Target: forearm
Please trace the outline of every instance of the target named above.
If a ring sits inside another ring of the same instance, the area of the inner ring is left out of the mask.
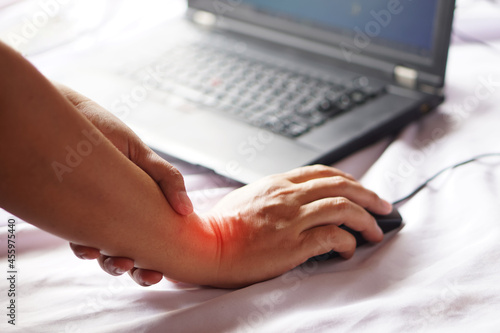
[[[160,271],[174,278],[182,277],[190,267],[183,267],[180,259],[185,251],[198,251],[199,242],[194,240],[209,237],[211,232],[194,214],[184,218],[173,211],[157,184],[148,175],[119,152],[64,96],[27,62],[4,45],[0,44],[0,148],[2,152],[0,156],[0,187],[0,206],[39,227],[73,242],[98,248],[107,254],[134,258],[138,266]],[[185,232],[193,233],[193,244],[178,244],[178,235]]]

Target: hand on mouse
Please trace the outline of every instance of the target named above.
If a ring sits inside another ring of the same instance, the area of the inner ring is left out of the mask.
[[[352,235],[338,226],[345,225],[361,233],[370,242],[382,241],[383,235],[369,211],[379,214],[389,214],[393,207],[371,191],[364,188],[350,176],[336,169],[324,166],[310,166],[293,170],[286,173],[267,177],[232,192],[222,199],[210,212],[201,216],[191,214],[176,232],[176,237],[167,245],[172,253],[165,258],[172,263],[163,271],[168,277],[181,281],[227,288],[241,287],[275,277],[301,264],[311,257],[335,250],[344,258],[350,258],[355,251],[356,241]],[[119,265],[124,265],[121,271],[131,267],[133,263],[119,257],[109,261],[96,251],[105,270],[112,271]],[[155,272],[142,270],[132,275],[143,284],[148,278],[156,282],[162,278]]]
[[[351,257],[355,251],[356,241],[350,233],[338,227],[343,224],[361,233],[366,240],[377,243],[383,239],[383,234],[373,217],[366,210],[379,214],[389,214],[392,209],[392,205],[381,199],[373,192],[364,188],[350,176],[336,169],[324,166],[310,166],[301,168],[282,174],[267,177],[257,182],[234,191],[221,200],[208,214],[202,217],[210,222],[217,234],[218,252],[216,266],[216,276],[212,285],[223,287],[240,287],[275,277],[305,262],[308,258],[334,250],[346,259]]]
[[[193,212],[193,206],[186,193],[183,177],[177,169],[160,157],[141,141],[137,135],[120,120],[95,102],[65,86],[55,84],[59,91],[102,132],[107,139],[111,141],[117,149],[155,180],[162,190],[167,200],[177,213],[187,216]],[[143,286],[148,286],[158,283],[162,277],[161,273],[153,271],[134,268],[134,261],[128,258],[110,257],[102,255],[98,249],[74,244],[70,244],[75,255],[82,259],[97,259],[103,270],[112,275],[120,275],[128,271],[134,281]]]

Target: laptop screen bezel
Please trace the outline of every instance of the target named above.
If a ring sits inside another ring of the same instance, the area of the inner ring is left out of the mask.
[[[305,25],[282,18],[255,11],[248,7],[241,5],[240,0],[216,0],[212,1],[202,0],[188,0],[189,8],[210,12],[220,17],[225,17],[288,34],[293,36],[310,40],[336,48],[341,49],[344,55],[348,52],[352,56],[348,61],[356,64],[361,57],[374,59],[390,63],[396,66],[405,66],[416,70],[435,79],[423,80],[427,84],[439,87],[443,86],[454,11],[455,5],[455,0],[438,0],[438,6],[435,17],[432,53],[429,57],[419,55],[394,48],[374,43],[360,49],[354,46],[353,38],[327,30]],[[367,65],[365,60],[362,65]]]

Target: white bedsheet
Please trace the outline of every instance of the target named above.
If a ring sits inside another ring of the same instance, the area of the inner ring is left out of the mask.
[[[102,272],[96,263],[79,260],[72,254],[66,242],[28,225],[13,217],[17,222],[16,238],[17,244],[16,327],[7,323],[7,279],[1,277],[0,332],[326,332],[434,332],[499,332],[500,321],[500,158],[489,158],[459,168],[445,174],[400,208],[406,226],[397,234],[389,236],[381,245],[360,247],[353,259],[346,261],[338,259],[299,267],[280,277],[239,290],[222,290],[164,281],[153,287],[143,288],[136,285],[127,277],[111,277]],[[492,40],[495,50],[481,45],[457,43],[451,49],[447,80],[447,102],[431,115],[407,128],[384,150],[387,140],[352,156],[337,165],[361,177],[363,184],[390,200],[402,197],[440,169],[478,154],[500,151],[500,42]],[[185,175],[190,194],[199,210],[208,209],[218,198],[238,185],[203,169],[175,161]],[[7,276],[7,226],[0,229],[0,271]],[[10,214],[1,212],[0,222],[5,225]]]

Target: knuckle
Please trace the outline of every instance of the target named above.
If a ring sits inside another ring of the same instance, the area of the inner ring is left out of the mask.
[[[299,209],[298,205],[294,205],[294,204],[284,200],[275,199],[273,200],[269,200],[264,207],[260,208],[259,215],[261,215],[267,219],[274,219],[278,218],[278,220],[284,219],[289,220],[298,215],[299,213]]]
[[[338,197],[333,199],[333,204],[336,208],[337,210],[342,211],[348,211],[352,209],[352,205],[351,201],[346,198],[342,197]]]
[[[313,174],[317,176],[318,177],[323,177],[331,175],[333,170],[332,168],[324,165],[319,164],[315,164],[315,165],[304,166],[286,173],[288,174],[295,173],[299,172],[299,175],[304,176]]]
[[[258,181],[259,183],[270,184],[274,184],[268,186],[269,188],[272,187],[272,186],[283,182],[285,178],[285,174],[275,174],[264,177],[259,181]]]
[[[312,171],[321,175],[327,175],[332,174],[333,170],[332,168],[324,165],[318,164],[314,165],[313,165],[310,167]]]
[[[332,184],[332,185],[338,189],[343,190],[347,188],[351,185],[351,182],[347,179],[341,176],[335,176],[331,178]]]
[[[129,143],[129,151],[130,157],[133,161],[137,161],[141,163],[147,163],[151,161],[155,162],[157,158],[157,154],[154,151],[141,141],[129,140],[128,145]]]
[[[166,179],[173,184],[169,184],[167,185],[172,185],[180,187],[184,186],[184,179],[182,175],[179,170],[169,163],[163,160],[162,163],[163,161],[164,174]]]
[[[183,177],[180,171],[172,165],[168,163],[170,175],[174,178],[177,178],[178,181],[182,181],[183,183]]]
[[[294,194],[296,192],[289,182],[285,180],[280,178],[276,178],[273,182],[268,185],[265,190],[265,195],[270,197],[272,198],[276,198],[287,197]]]
[[[269,192],[264,195],[263,205],[259,211],[259,215],[266,218],[266,220],[273,219],[282,219],[291,220],[299,214],[301,206],[296,197],[296,193],[289,187],[284,187],[274,186],[268,189]]]
[[[379,197],[375,192],[370,191],[368,193],[368,198],[370,202],[376,202],[381,199]]]
[[[347,232],[345,232],[345,236],[344,240],[347,251],[353,251],[356,247],[357,243],[355,238],[351,233]]]

